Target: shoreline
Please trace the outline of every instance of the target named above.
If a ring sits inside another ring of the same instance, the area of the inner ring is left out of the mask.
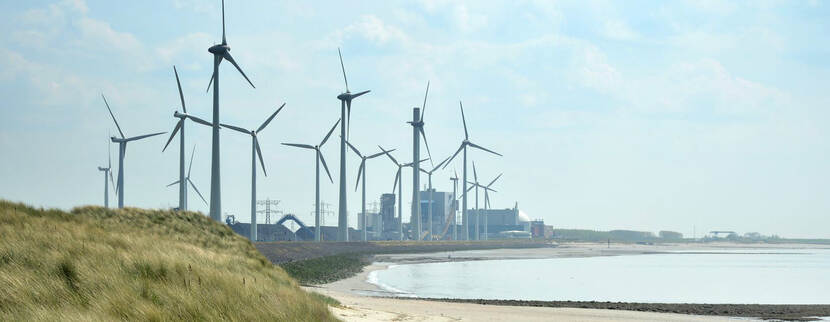
[[[372,256],[372,262],[357,275],[330,283],[304,287],[309,290],[321,293],[339,300],[345,307],[332,309],[335,314],[348,321],[374,321],[405,317],[425,321],[502,319],[541,320],[558,319],[612,321],[636,320],[641,321],[667,321],[680,320],[709,321],[739,318],[797,320],[814,320],[818,317],[830,315],[830,305],[780,305],[638,303],[579,301],[543,301],[419,298],[384,288],[368,281],[372,272],[385,269],[391,265],[486,260],[564,258],[633,255],[671,253],[713,253],[724,252],[733,253],[731,249],[752,250],[746,253],[763,253],[763,249],[828,249],[828,245],[774,244],[745,244],[723,243],[701,244],[662,244],[654,245],[622,244],[588,243],[569,243],[547,248],[479,250],[472,250],[414,254],[385,254]]]

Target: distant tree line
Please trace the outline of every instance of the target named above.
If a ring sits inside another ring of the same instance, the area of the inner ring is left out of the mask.
[[[558,239],[580,241],[589,241],[598,242],[611,240],[617,242],[652,242],[675,241],[680,241],[684,238],[682,233],[671,231],[660,231],[658,236],[652,232],[628,230],[619,230],[603,231],[579,229],[553,229],[553,238]]]

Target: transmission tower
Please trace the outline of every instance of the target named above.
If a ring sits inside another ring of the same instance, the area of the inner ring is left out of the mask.
[[[273,205],[275,209],[274,213],[278,213],[280,212],[276,210],[276,206],[280,203],[280,200],[272,200],[269,198],[265,200],[257,200],[256,204],[259,206],[265,205],[265,209],[263,210],[258,210],[257,213],[264,213],[265,215],[265,223],[267,224],[271,224],[271,206]]]

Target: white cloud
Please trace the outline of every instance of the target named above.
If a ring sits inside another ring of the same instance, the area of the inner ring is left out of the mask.
[[[453,18],[454,22],[459,29],[464,32],[471,32],[479,29],[485,26],[488,20],[486,15],[478,13],[472,12],[468,9],[466,5],[460,4],[453,9],[454,14]]]
[[[620,40],[627,41],[639,39],[640,35],[629,27],[624,21],[620,20],[606,20],[603,25],[602,32],[605,37],[616,40]]]

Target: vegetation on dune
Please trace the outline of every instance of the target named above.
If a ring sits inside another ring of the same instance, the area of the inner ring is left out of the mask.
[[[281,269],[272,264],[246,239],[233,233],[230,229],[198,213],[135,209],[110,210],[99,207],[80,207],[70,211],[36,209],[20,204],[0,201],[0,320],[84,320],[334,320],[327,308],[324,298],[305,292]]]

